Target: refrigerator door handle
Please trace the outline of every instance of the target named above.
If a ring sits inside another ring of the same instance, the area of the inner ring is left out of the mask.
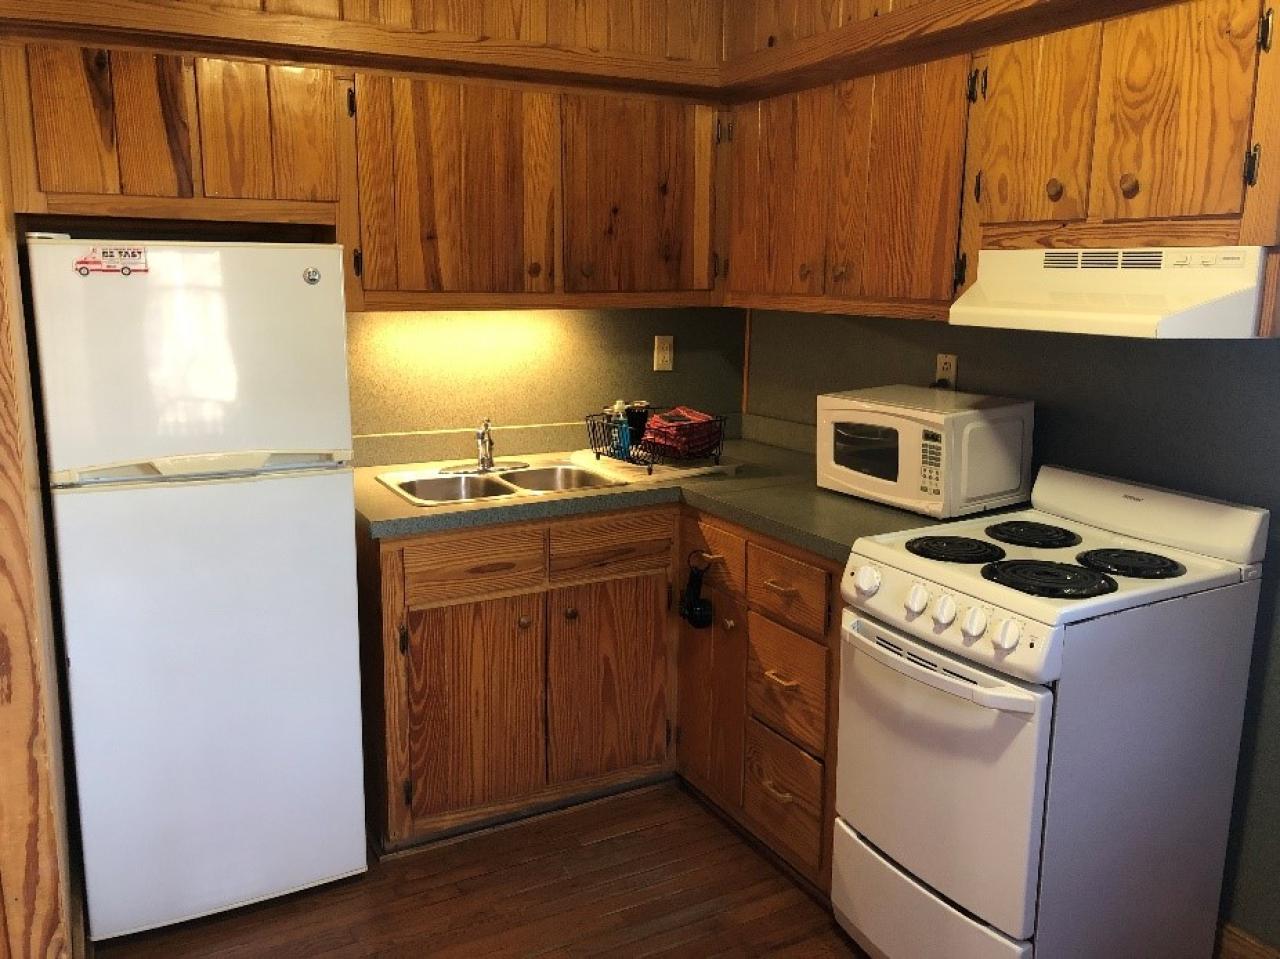
[[[333,450],[301,450],[279,451],[253,450],[214,454],[184,455],[58,471],[50,473],[51,486],[62,488],[109,482],[150,481],[169,479],[229,475],[289,469],[299,469],[348,464],[354,456],[351,449]]]

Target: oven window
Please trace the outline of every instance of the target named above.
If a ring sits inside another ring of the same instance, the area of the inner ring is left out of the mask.
[[[899,435],[897,430],[886,427],[857,423],[834,423],[834,459],[836,464],[859,473],[895,483],[899,475]]]

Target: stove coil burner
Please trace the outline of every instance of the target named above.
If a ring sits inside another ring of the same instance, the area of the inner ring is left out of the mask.
[[[1012,560],[988,564],[982,570],[982,575],[986,579],[1033,596],[1055,599],[1086,599],[1115,592],[1118,588],[1116,581],[1103,573],[1077,565],[1034,560]]]
[[[1000,542],[1020,547],[1054,549],[1071,547],[1081,544],[1081,537],[1068,529],[1031,521],[1009,521],[996,524],[986,529],[986,534]]]
[[[1187,571],[1185,566],[1172,559],[1153,553],[1124,549],[1097,549],[1081,553],[1076,560],[1083,566],[1102,573],[1140,579],[1170,579],[1184,575]]]
[[[960,564],[982,564],[995,562],[1005,558],[1005,551],[993,544],[985,541],[966,537],[952,536],[926,536],[913,539],[906,543],[907,550],[913,554],[927,559]]]

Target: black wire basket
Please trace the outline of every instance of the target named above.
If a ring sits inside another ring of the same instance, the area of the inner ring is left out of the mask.
[[[636,429],[640,425],[634,416],[630,417],[625,437],[621,423],[611,413],[588,414],[586,422],[590,445],[597,459],[607,457],[634,465],[646,467],[651,474],[655,465],[705,460],[719,464],[723,451],[726,416],[717,416],[675,424],[660,430],[649,428]]]

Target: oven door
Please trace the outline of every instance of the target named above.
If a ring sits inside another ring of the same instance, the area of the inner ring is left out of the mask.
[[[922,475],[922,424],[900,415],[852,408],[827,407],[819,409],[817,430],[818,482],[821,487],[887,503],[933,515],[942,515],[942,498],[930,488],[929,480]]]
[[[1049,689],[1019,682],[950,656],[846,610],[843,636],[836,809],[839,816],[864,840],[924,886],[1016,940],[1027,940],[1033,935],[1053,700]]]

